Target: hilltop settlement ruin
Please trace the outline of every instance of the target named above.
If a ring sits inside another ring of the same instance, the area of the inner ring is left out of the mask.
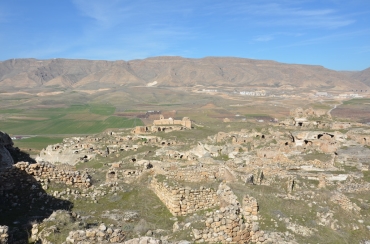
[[[47,146],[34,160],[14,147],[14,143],[5,132],[0,132],[0,243],[24,243],[24,239],[32,243],[260,243],[368,243],[370,239],[370,172],[370,126],[366,124],[334,121],[327,110],[295,108],[285,120],[254,126],[250,126],[234,131],[220,132],[199,140],[192,137],[189,133],[202,133],[202,127],[194,124],[191,118],[174,119],[161,117],[150,126],[139,126],[133,129],[110,130],[100,134],[67,138],[61,143]],[[224,122],[225,128],[233,122]]]

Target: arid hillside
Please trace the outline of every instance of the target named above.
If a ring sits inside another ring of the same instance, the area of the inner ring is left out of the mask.
[[[370,85],[370,68],[368,68],[362,71],[356,72],[350,72],[349,75],[350,77],[358,80],[368,85]]]
[[[207,86],[247,87],[296,88],[307,88],[321,90],[337,90],[368,89],[369,80],[366,70],[362,72],[357,72],[352,75],[327,69],[321,66],[290,64],[285,64],[272,61],[255,60],[238,58],[223,58],[211,57],[199,59],[191,59],[179,57],[155,57],[141,60],[123,61],[103,61],[56,59],[45,60],[27,59],[14,59],[0,62],[0,85],[2,89],[50,87],[82,87],[97,88],[113,86],[142,86],[179,87],[200,85]]]

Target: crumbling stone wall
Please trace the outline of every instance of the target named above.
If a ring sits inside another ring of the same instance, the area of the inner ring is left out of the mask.
[[[248,195],[245,195],[243,199],[242,206],[243,206],[241,211],[243,215],[247,221],[254,221],[258,220],[258,212],[259,208],[258,203],[256,199]]]
[[[339,205],[342,208],[347,211],[353,211],[357,212],[361,210],[361,208],[356,205],[356,203],[351,202],[351,201],[348,197],[343,194],[339,192],[335,192],[331,197],[330,200],[335,203]]]
[[[112,182],[122,181],[126,183],[130,183],[135,180],[142,175],[143,171],[144,170],[136,169],[129,169],[125,170],[109,169],[107,173],[106,174],[106,181],[107,183]]]
[[[211,208],[220,204],[216,193],[213,189],[209,188],[201,187],[198,189],[192,189],[188,187],[169,186],[166,182],[159,182],[154,178],[151,182],[151,188],[160,199],[167,207],[172,214],[176,216],[186,215],[194,212],[199,210]]]
[[[86,172],[82,173],[78,171],[73,171],[60,169],[54,165],[47,163],[39,163],[31,164],[27,162],[20,162],[16,164],[15,163],[14,167],[21,170],[26,172],[28,174],[34,176],[38,180],[42,179],[46,179],[52,181],[63,183],[74,186],[84,188],[91,186],[90,177]]]
[[[216,176],[219,169],[218,167],[210,167],[206,169],[197,167],[198,166],[192,166],[184,168],[179,168],[175,170],[173,169],[169,170],[167,173],[168,176],[176,180],[182,181],[193,182],[216,181],[215,180],[217,179]]]
[[[122,231],[122,230],[118,228],[114,229],[107,227],[104,223],[99,226],[100,227],[83,230],[81,230],[71,231],[66,239],[67,243],[121,243],[125,240],[125,235]]]
[[[151,161],[141,160],[135,164],[136,168],[137,169],[121,169],[122,164],[120,163],[112,163],[111,168],[107,171],[106,176],[106,181],[107,183],[112,182],[122,181],[126,183],[131,183],[139,178],[144,172],[153,168],[153,165],[149,162]],[[136,159],[135,158],[131,159],[136,161]]]
[[[357,142],[361,144],[366,146],[370,146],[370,136],[368,131],[364,132],[360,131],[352,131],[347,133],[348,138]]]
[[[196,242],[219,243],[231,242],[238,243],[243,243],[247,242],[250,238],[250,226],[244,222],[242,215],[241,215],[239,206],[230,205],[217,211],[207,214],[207,218],[205,222],[206,227],[202,230],[193,229],[193,235]]]
[[[259,229],[258,218],[258,204],[256,199],[247,195],[243,197],[243,206],[241,206],[237,199],[236,195],[232,192],[231,188],[224,183],[220,183],[217,194],[221,202],[221,209],[206,214],[207,218],[205,221],[205,228],[201,230],[193,229],[193,235],[195,242],[218,243],[272,243],[273,239],[268,233],[265,233]]]

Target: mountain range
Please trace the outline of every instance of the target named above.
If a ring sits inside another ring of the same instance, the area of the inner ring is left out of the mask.
[[[232,87],[287,88],[348,91],[361,89],[370,90],[370,68],[355,72],[343,72],[327,69],[321,66],[312,65],[288,64],[272,61],[227,57],[209,57],[197,59],[164,56],[166,57],[154,57],[140,60],[124,61],[83,60],[77,59],[51,59],[47,60],[27,59],[13,59],[0,62],[0,86],[2,90],[13,89],[51,88],[55,87],[70,88],[98,87],[113,86],[152,86],[167,87],[192,87],[198,85],[208,87]]]

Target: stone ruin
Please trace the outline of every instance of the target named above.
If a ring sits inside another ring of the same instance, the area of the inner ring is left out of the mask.
[[[181,120],[177,120],[170,118],[166,119],[162,116],[164,115],[160,115],[160,119],[158,120],[154,120],[153,123],[154,126],[163,125],[180,125],[188,129],[191,129],[192,123],[191,125],[191,120],[187,117],[185,117]]]
[[[220,200],[221,205],[220,209],[206,214],[205,227],[204,229],[193,229],[193,235],[195,242],[200,243],[206,242],[207,243],[247,243],[251,242],[256,243],[272,243],[273,240],[269,234],[259,230],[258,217],[258,204],[256,199],[247,195],[244,196],[241,206],[237,199],[236,195],[232,191],[228,185],[221,183],[217,191],[217,195]]]
[[[192,124],[191,120],[187,117],[185,117],[181,120],[178,120],[170,118],[166,119],[161,114],[159,120],[154,120],[152,126],[136,126],[132,131],[133,134],[142,134],[156,132],[164,131],[168,132],[172,131],[190,129],[192,128]]]
[[[322,188],[324,192],[335,186],[339,192],[333,192],[329,201],[338,205],[338,209],[359,213],[360,207],[343,194],[369,190],[369,185],[359,183],[361,177],[359,173],[341,173],[337,162],[356,160],[362,171],[366,171],[368,155],[369,131],[356,129],[345,131],[335,131],[331,128],[348,129],[353,125],[329,122],[321,120],[326,114],[309,110],[297,110],[292,113],[294,123],[289,126],[272,124],[270,128],[244,130],[228,132],[220,132],[202,141],[194,142],[190,148],[177,139],[164,139],[155,136],[143,135],[122,136],[116,132],[101,136],[95,141],[91,138],[81,138],[75,141],[66,141],[65,145],[85,156],[87,151],[114,159],[126,154],[119,152],[134,151],[117,163],[112,163],[106,174],[106,183],[114,193],[124,189],[119,187],[122,182],[130,184],[139,180],[143,175],[148,177],[149,187],[158,197],[174,216],[187,216],[184,218],[204,218],[200,222],[193,225],[193,241],[211,243],[280,243],[290,239],[275,233],[259,230],[259,221],[267,221],[259,215],[259,206],[257,200],[249,195],[236,196],[228,185],[244,183],[244,187],[256,188],[260,185],[277,186],[281,188],[274,196],[287,200],[305,200],[305,196],[299,191]],[[69,243],[88,242],[109,242],[112,237],[108,232],[95,228],[70,232],[68,239]],[[83,179],[75,180],[77,176],[69,173],[55,176],[54,180],[79,187],[87,187]],[[289,231],[305,236],[313,234],[314,230],[290,222],[285,225]],[[44,177],[40,170],[44,165],[36,164],[39,166],[23,166],[23,171],[27,171],[39,178],[51,178],[47,172]],[[133,154],[143,145],[155,148],[150,150],[151,156],[155,157],[155,163],[148,159],[149,152]],[[168,121],[162,118],[156,128],[167,128]],[[149,127],[139,133],[148,133]],[[92,201],[99,201],[99,198],[91,198]],[[357,177],[352,183],[348,180]],[[295,243],[292,237],[289,243]],[[60,170],[55,168],[50,172]],[[326,215],[320,212],[320,217]],[[329,225],[335,221],[328,221]],[[311,130],[304,128],[316,128]],[[349,149],[353,154],[349,155]]]
[[[110,168],[109,169],[106,174],[106,183],[123,182],[128,183],[132,183],[132,182],[137,180],[143,173],[148,171],[152,169],[153,168],[153,164],[149,161],[144,160],[140,160],[137,163],[135,158],[134,158],[130,160],[135,161],[135,169],[126,169],[122,168],[124,164],[120,162],[116,163],[112,163]]]
[[[96,150],[98,149],[91,143],[81,143],[85,139],[76,137],[72,139],[72,143],[71,141],[57,144],[53,145],[49,145],[44,149],[42,149],[40,153],[36,158],[36,162],[40,162],[44,161],[56,164],[67,164],[74,165],[81,161],[88,161],[94,158],[97,153]]]
[[[210,188],[201,187],[198,189],[177,186],[174,182],[170,183],[165,180],[161,182],[154,177],[151,182],[150,187],[167,207],[174,216],[181,216],[188,215],[197,211],[210,208],[211,212],[206,212],[206,218],[204,221],[204,229],[192,229],[193,236],[193,240],[197,243],[247,243],[251,242],[256,243],[273,243],[277,240],[283,241],[285,237],[281,237],[275,233],[266,233],[259,229],[259,219],[258,215],[259,207],[256,199],[250,196],[245,195],[242,200],[242,204],[237,200],[237,196],[233,193],[230,187],[224,183],[220,184],[217,191]]]
[[[284,120],[279,122],[279,125],[290,127],[318,128],[325,128],[329,129],[332,125],[331,121],[330,123],[322,121],[325,120],[332,118],[328,110],[322,109],[315,109],[311,108],[305,109],[305,110],[299,107],[298,108],[292,109],[290,112],[290,118],[288,118]],[[339,127],[341,126],[337,125],[335,126]]]
[[[125,235],[121,229],[108,227],[104,224],[100,224],[99,227],[82,230],[71,231],[66,239],[67,244],[68,243],[121,243],[125,240]]]
[[[193,189],[189,187],[169,186],[166,181],[160,182],[154,177],[151,182],[150,187],[167,207],[172,214],[176,216],[186,215],[204,209],[212,208],[219,205],[219,202],[215,191],[211,188],[200,187],[199,189]]]
[[[32,176],[38,181],[42,180],[48,182],[53,181],[59,183],[64,183],[64,184],[82,188],[86,188],[91,186],[91,181],[90,177],[87,173],[78,171],[74,171],[68,168],[64,169],[62,167],[58,167],[52,164],[48,163],[39,163],[31,164],[27,162],[20,162],[16,164],[13,167],[23,171]],[[6,172],[2,172],[3,175]]]

